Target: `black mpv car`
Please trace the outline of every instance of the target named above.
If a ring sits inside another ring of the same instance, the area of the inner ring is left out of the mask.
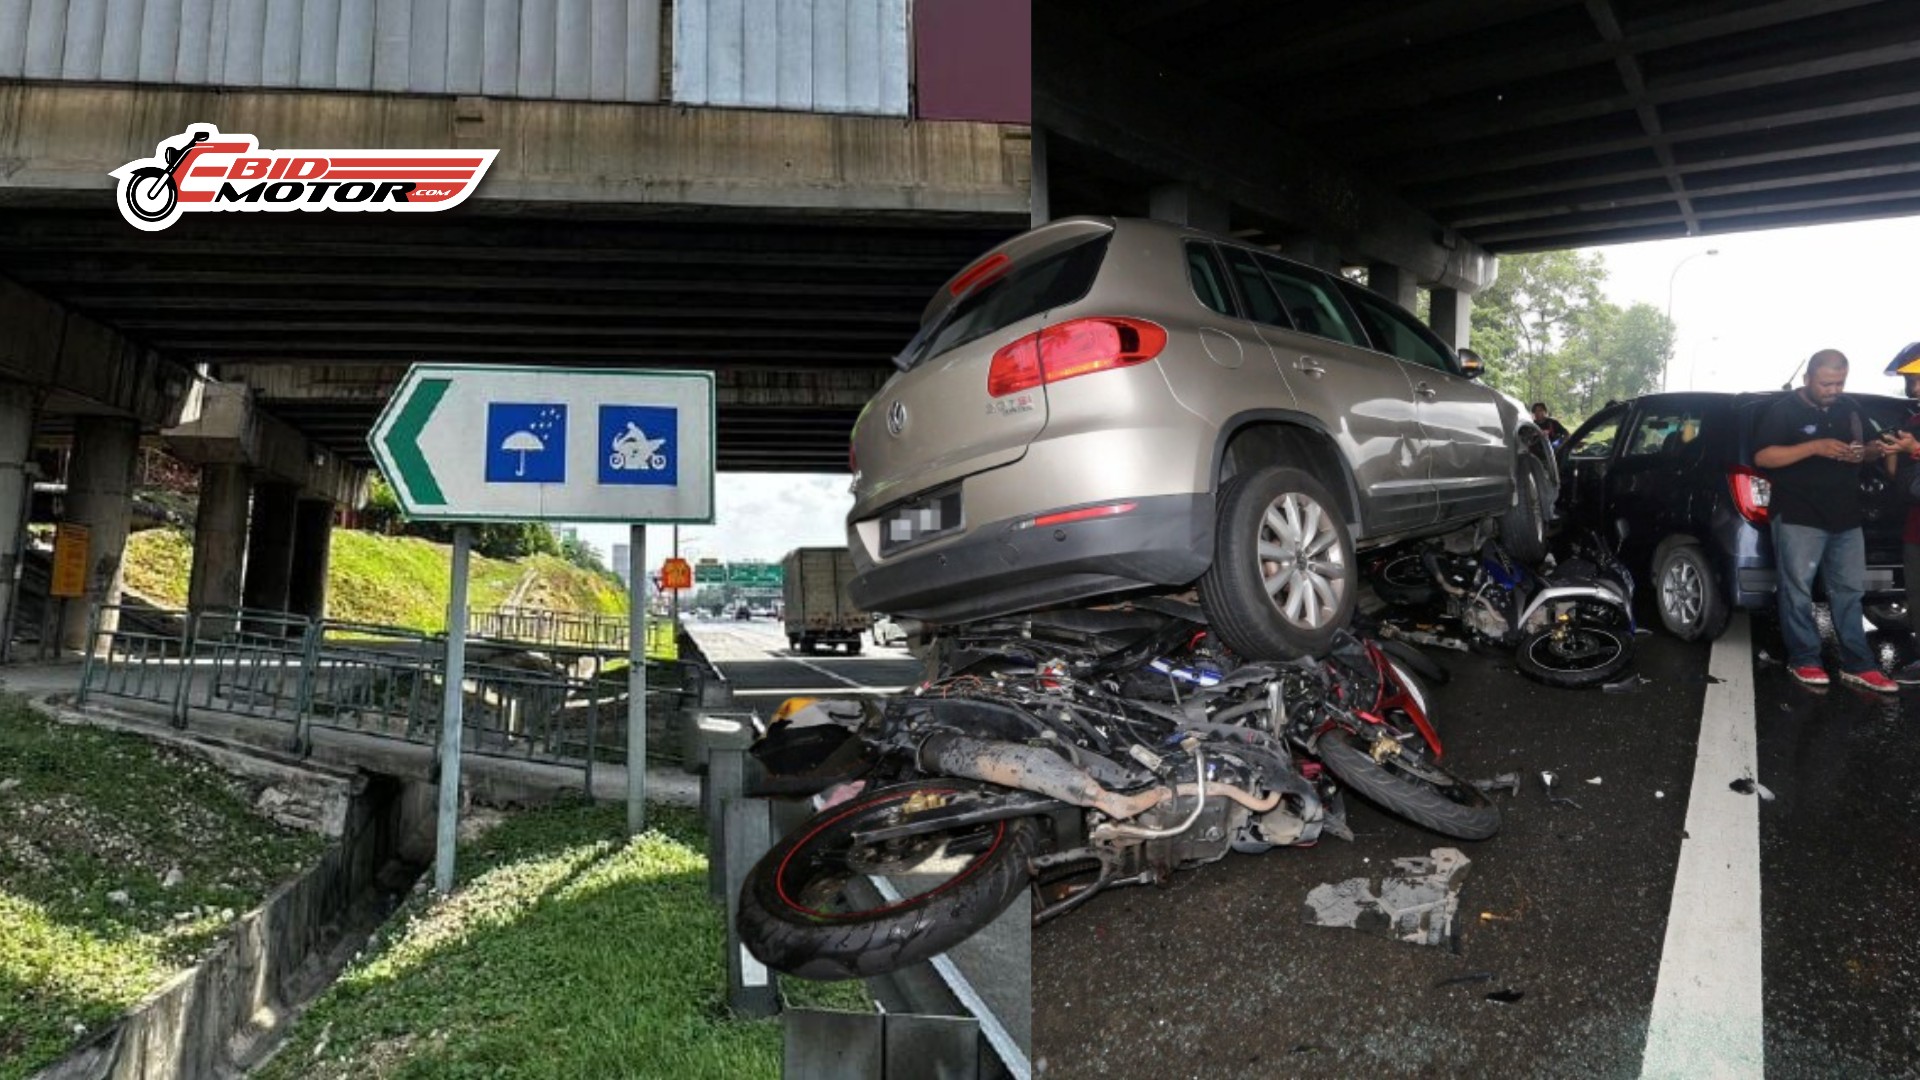
[[[1564,524],[1622,538],[1622,557],[1650,590],[1665,628],[1684,640],[1716,638],[1735,607],[1773,613],[1775,602],[1774,556],[1767,522],[1769,483],[1752,465],[1754,428],[1764,408],[1783,393],[1686,392],[1648,395],[1623,403],[1611,403],[1581,425],[1557,452],[1562,482],[1557,507]],[[1878,461],[1861,465],[1867,568],[1863,608],[1872,622],[1903,625],[1902,535],[1907,504]],[[1863,439],[1903,425],[1910,410],[1907,400],[1853,393],[1866,421]]]

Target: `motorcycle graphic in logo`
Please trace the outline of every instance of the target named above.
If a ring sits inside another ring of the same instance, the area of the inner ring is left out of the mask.
[[[166,167],[146,166],[134,169],[129,178],[120,185],[120,194],[123,213],[144,222],[159,222],[171,217],[178,202],[179,186],[174,174],[190,157],[188,151],[208,140],[214,132],[210,129],[192,133],[186,146],[163,148]]]
[[[154,157],[133,161],[109,174],[119,181],[116,196],[125,220],[144,231],[161,231],[187,212],[390,212],[434,212],[462,203],[483,178],[498,150],[273,150],[261,148],[254,135],[220,133],[215,126],[197,125],[156,145]]]

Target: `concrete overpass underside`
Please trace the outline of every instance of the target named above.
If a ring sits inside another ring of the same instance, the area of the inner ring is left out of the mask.
[[[605,210],[486,207],[486,213],[385,219],[375,228],[325,215],[204,215],[187,217],[162,234],[143,234],[96,210],[0,207],[0,273],[167,356],[206,365],[212,378],[250,385],[260,406],[345,460],[370,466],[365,433],[408,363],[465,362],[590,367],[698,367],[719,373],[719,460],[722,470],[833,471],[845,469],[850,423],[891,370],[889,358],[912,336],[922,306],[953,272],[1023,223],[984,213],[902,222],[879,215],[714,212],[607,216]]]
[[[1147,213],[1172,185],[1191,189],[1186,201],[1213,201],[1213,224],[1305,253],[1312,261],[1399,266],[1426,283],[1459,274],[1461,252],[1518,252],[1920,214],[1920,9],[1907,0],[1785,0],[1739,3],[1680,0],[1430,0],[1308,5],[1239,0],[1143,0],[1120,11],[1101,0],[1052,0],[1035,6],[1035,125],[1044,131],[1046,198],[1053,216],[1088,211]]]

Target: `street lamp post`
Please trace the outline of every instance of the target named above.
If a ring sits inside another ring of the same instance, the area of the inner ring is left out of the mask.
[[[1704,256],[1717,256],[1719,249],[1708,249],[1702,252],[1696,252],[1684,257],[1676,263],[1670,275],[1666,312],[1668,327],[1673,328],[1672,315],[1677,276],[1681,268],[1694,259]],[[1671,341],[1663,364],[1661,384],[1662,391],[1668,390],[1670,362],[1677,343],[1677,329]]]

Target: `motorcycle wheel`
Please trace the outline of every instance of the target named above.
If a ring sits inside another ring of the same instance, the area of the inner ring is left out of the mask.
[[[1380,648],[1401,667],[1417,675],[1427,683],[1435,685],[1446,685],[1450,679],[1450,671],[1412,644],[1396,640],[1384,639],[1377,642]],[[1422,693],[1423,705],[1426,697]]]
[[[1433,763],[1425,747],[1414,738],[1402,743],[1400,752],[1377,762],[1358,735],[1336,728],[1321,735],[1316,751],[1322,763],[1347,787],[1388,810],[1437,833],[1463,840],[1483,840],[1496,834],[1501,824],[1501,813],[1486,794]]]
[[[881,975],[932,958],[985,927],[1028,888],[1039,832],[1034,818],[1004,820],[863,846],[854,842],[853,833],[900,822],[910,815],[909,800],[993,790],[963,781],[925,780],[879,788],[817,814],[781,841],[751,869],[739,896],[738,929],[742,943],[768,967],[812,980],[841,980]],[[898,900],[864,908],[841,894],[848,881],[865,874],[885,875],[903,895]],[[932,863],[937,880],[923,881],[927,874],[906,875]]]
[[[1438,597],[1438,590],[1418,552],[1410,552],[1389,559],[1369,581],[1376,596],[1384,603],[1395,606],[1419,606],[1434,602]]]
[[[1522,673],[1546,685],[1564,688],[1581,688],[1599,684],[1617,675],[1631,662],[1633,647],[1631,632],[1624,628],[1578,623],[1567,629],[1563,638],[1556,641],[1551,629],[1529,635],[1520,643],[1515,656],[1516,665]]]

